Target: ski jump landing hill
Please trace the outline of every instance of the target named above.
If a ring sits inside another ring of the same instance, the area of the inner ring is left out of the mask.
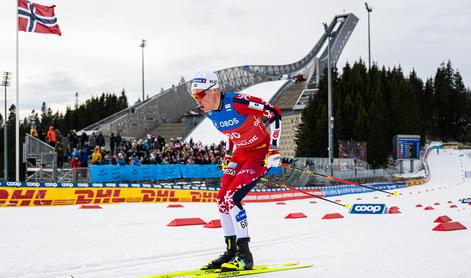
[[[174,134],[183,137],[189,133],[194,125],[194,116],[199,114],[195,112],[196,105],[190,94],[190,81],[169,89],[146,100],[127,108],[83,129],[87,133],[100,131],[106,136],[113,132],[120,131],[122,136],[135,138],[139,137],[143,138],[148,134],[161,134],[165,128],[174,128]],[[279,80],[285,80],[284,85],[266,98],[267,102],[275,95],[279,95],[293,84],[286,80],[301,73],[307,80],[309,88],[316,88],[318,80],[327,64],[327,37],[325,33],[306,56],[294,63],[283,65],[248,65],[232,67],[217,71],[220,82],[220,86],[223,91],[238,91],[263,82]],[[357,17],[350,13],[335,16],[327,27],[332,31],[331,44],[331,58],[332,64],[336,64],[346,44],[358,21]],[[306,92],[307,96],[299,95],[294,105],[310,95]]]
[[[465,175],[471,171],[471,151],[435,145],[427,153],[427,161],[430,172],[429,181],[422,185],[399,188],[396,197],[377,192],[337,196],[332,199],[351,204],[384,204],[389,207],[395,206],[400,213],[390,214],[350,214],[346,209],[320,200],[310,199],[295,200],[278,203],[246,203],[252,240],[251,248],[256,264],[276,264],[296,261],[315,264],[312,268],[264,275],[258,277],[363,277],[370,278],[425,277],[429,278],[448,277],[456,278],[471,277],[471,269],[469,263],[471,244],[471,205],[465,203],[471,196],[471,177]],[[102,206],[103,209],[79,209],[75,206],[14,207],[0,209],[1,228],[0,233],[1,264],[0,277],[40,278],[45,277],[72,277],[79,278],[102,277],[140,277],[181,270],[197,268],[221,253],[224,244],[222,230],[217,228],[209,229],[201,225],[185,226],[167,226],[181,218],[201,218],[203,223],[218,218],[217,208],[211,203],[185,203],[175,208],[169,207],[164,203],[135,204],[123,203],[119,205]],[[464,229],[445,232],[432,230],[437,226],[444,225],[434,222],[439,216],[442,221],[448,221],[445,216],[469,229]],[[324,219],[325,215],[339,213],[344,218]],[[304,214],[305,218],[285,219],[289,214]],[[0,190],[0,200],[5,206],[4,192]]]

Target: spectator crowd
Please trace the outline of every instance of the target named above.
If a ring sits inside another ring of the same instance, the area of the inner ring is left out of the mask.
[[[148,135],[146,139],[128,139],[121,137],[119,131],[116,135],[112,132],[107,141],[101,132],[89,135],[84,132],[78,136],[75,130],[70,130],[67,136],[63,136],[59,129],[50,126],[47,132],[38,132],[34,125],[30,131],[30,135],[39,139],[47,143],[54,148],[57,154],[57,168],[63,168],[65,163],[69,163],[71,168],[87,167],[90,165],[130,165],[153,164],[220,164],[226,153],[226,146],[224,140],[218,144],[204,145],[200,142],[196,143],[191,139],[187,142],[182,141],[182,137],[172,138],[168,142],[161,136]]]

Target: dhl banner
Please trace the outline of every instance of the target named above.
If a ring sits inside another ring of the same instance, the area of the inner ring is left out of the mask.
[[[135,202],[144,203],[175,202],[194,202],[198,203],[215,202],[216,200],[217,191],[201,190],[173,189],[139,188],[36,188],[14,187],[0,187],[0,206],[7,207],[30,206],[82,205],[83,204],[104,204],[131,203]],[[267,202],[311,198],[310,196],[290,190],[282,190],[284,191],[266,192],[251,192],[244,200],[244,202]],[[319,196],[323,196],[322,192],[319,188],[315,190],[307,190],[312,194]]]
[[[187,184],[180,185],[160,184],[129,184],[107,183],[51,183],[19,182],[0,182],[0,207],[39,206],[73,205],[92,204],[143,203],[176,202],[194,202],[198,203],[215,202],[217,193],[219,189],[202,185],[194,186]],[[265,202],[312,198],[311,196],[283,188],[271,188],[267,189],[254,189],[244,198],[244,202]],[[333,196],[365,192],[364,188],[353,186],[332,186],[328,187],[299,187],[303,190],[320,197]],[[385,189],[404,187],[405,183],[389,183],[385,184],[367,184]],[[406,182],[407,186],[417,185],[426,183],[428,179],[423,180]]]
[[[290,190],[284,190],[286,191],[274,192],[250,192],[242,201],[247,203],[254,202],[267,202],[282,201],[302,199],[314,198],[310,196],[296,191]],[[320,197],[324,196],[322,189],[307,189],[303,188],[303,190],[309,193]]]
[[[136,188],[36,188],[14,187],[0,187],[0,206],[44,206],[67,205],[96,204],[112,204],[129,202],[155,203],[160,202],[214,202],[217,192],[213,191],[174,189]]]
[[[444,143],[443,146],[446,149],[459,149],[460,147],[460,145],[459,144],[451,143]]]
[[[176,189],[135,188],[35,188],[13,187],[0,187],[0,206],[44,206],[67,205],[96,204],[112,204],[128,202],[152,203],[165,202],[215,202],[217,191]],[[247,202],[258,202],[277,201],[310,198],[310,196],[289,190],[278,192],[252,192],[243,200]],[[318,189],[316,190],[310,190],[313,195],[323,196],[322,191]]]
[[[407,186],[411,186],[422,185],[428,182],[429,180],[429,178],[425,178],[427,179],[415,180],[411,181],[407,181],[406,184]]]

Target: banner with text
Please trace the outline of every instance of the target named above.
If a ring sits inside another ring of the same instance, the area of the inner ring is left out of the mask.
[[[192,179],[218,178],[222,176],[222,171],[219,164],[199,165],[170,164],[172,165],[143,165],[137,166],[127,165],[123,166],[109,165],[92,165],[90,168],[90,174],[92,182],[111,182],[134,181],[172,180],[181,178]],[[281,174],[281,167],[278,167],[269,169],[267,175]]]

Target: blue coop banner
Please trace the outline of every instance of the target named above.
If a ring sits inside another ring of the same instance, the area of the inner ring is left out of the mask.
[[[222,176],[222,170],[220,169],[220,165],[213,164],[205,165],[195,165],[173,164],[171,165],[142,165],[138,166],[128,165],[123,166],[109,165],[91,165],[90,172],[92,182],[104,182],[141,181],[164,180],[170,180],[183,178],[188,179],[218,178]],[[267,175],[281,174],[281,167],[272,168],[268,171]]]
[[[182,178],[194,178],[192,177],[199,178],[200,176],[200,171],[201,173],[200,166],[202,165],[179,165],[179,168],[181,175]]]
[[[180,172],[179,165],[173,164],[171,165],[150,165],[148,166],[154,167],[154,180],[165,180],[176,179],[181,178],[181,174]],[[136,167],[140,167],[138,166],[133,166]]]
[[[208,165],[200,165],[200,178],[216,178],[221,177],[223,173],[222,169],[220,169],[220,165],[210,164]],[[180,165],[183,166],[185,165]]]

